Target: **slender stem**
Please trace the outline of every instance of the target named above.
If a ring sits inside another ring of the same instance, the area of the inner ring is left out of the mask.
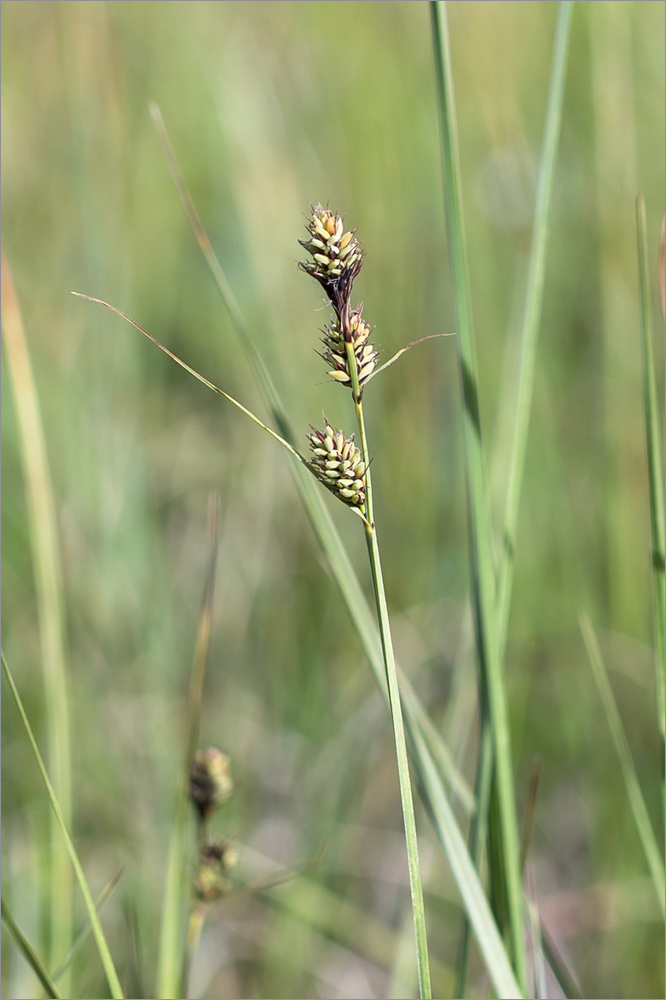
[[[432,997],[428,956],[424,905],[414,808],[400,695],[385,593],[378,542],[373,513],[373,501],[369,457],[362,402],[358,400],[358,386],[355,361],[349,355],[353,349],[348,343],[349,370],[352,374],[352,386],[363,459],[366,464],[366,522],[365,531],[373,583],[384,660],[397,759],[400,791],[406,840],[410,886],[413,910],[416,940],[419,986],[421,999]]]

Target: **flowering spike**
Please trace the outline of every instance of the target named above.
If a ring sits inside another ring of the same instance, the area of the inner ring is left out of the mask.
[[[368,340],[372,329],[362,318],[362,306],[358,306],[350,315],[348,324],[359,388],[361,393],[366,382],[376,366],[378,354],[374,344]],[[344,336],[340,328],[340,323],[337,319],[331,326],[324,326],[322,342],[325,349],[321,356],[331,369],[327,374],[334,380],[349,385],[352,381]]]
[[[354,444],[354,435],[346,438],[342,431],[336,431],[324,415],[326,427],[321,431],[311,426],[313,431],[308,437],[313,458],[308,465],[319,481],[349,506],[356,507],[363,511],[365,505],[366,483],[366,467],[360,451]]]
[[[298,241],[312,255],[312,261],[300,262],[299,266],[319,282],[330,300],[339,318],[348,316],[349,300],[352,284],[361,267],[363,254],[361,247],[353,231],[344,232],[342,218],[318,203],[313,209],[308,223],[309,239]]]

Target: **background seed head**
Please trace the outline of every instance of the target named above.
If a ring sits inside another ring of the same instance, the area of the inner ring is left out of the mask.
[[[211,902],[226,894],[232,886],[229,877],[230,869],[234,866],[237,860],[237,850],[233,843],[227,839],[222,841],[205,844],[201,850],[194,888],[198,898],[203,901]]]
[[[194,757],[190,768],[189,789],[190,798],[197,809],[202,819],[205,819],[229,798],[233,790],[233,782],[230,769],[230,759],[228,755],[214,748],[210,748],[203,750],[198,750]]]

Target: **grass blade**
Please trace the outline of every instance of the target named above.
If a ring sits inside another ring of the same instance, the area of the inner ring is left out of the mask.
[[[420,779],[425,791],[425,802],[435,829],[448,859],[480,951],[498,996],[515,1000],[523,995],[507,955],[506,949],[460,829],[442,785],[441,779],[433,760],[423,742],[423,737],[417,731],[412,733],[410,738],[415,747],[414,761]]]
[[[28,940],[20,929],[4,899],[1,900],[1,907],[2,923],[8,932],[39,980],[47,996],[59,1000],[61,996],[53,981]]]
[[[523,993],[526,985],[526,962],[523,926],[523,904],[507,701],[496,616],[496,582],[488,498],[486,489],[477,386],[477,370],[463,222],[457,131],[446,10],[443,0],[431,2],[441,130],[445,210],[457,322],[460,373],[464,405],[464,445],[472,568],[474,616],[480,675],[480,699],[487,700],[495,757],[495,786],[501,845],[502,868],[506,882],[506,906],[514,968]]]
[[[41,756],[12,675],[3,652],[1,656],[2,667],[18,709],[50,801],[58,825],[62,835],[82,893],[99,953],[113,1000],[123,1000],[123,994],[117,974],[87,881],[68,830],[58,801]]]
[[[546,247],[549,224],[553,178],[560,131],[571,22],[573,7],[570,0],[562,0],[559,8],[536,198],[535,212],[521,334],[521,354],[517,384],[507,388],[516,398],[516,418],[508,465],[507,491],[498,576],[497,609],[497,627],[499,648],[503,656],[505,651],[512,589],[517,524],[533,398],[538,339],[544,287]],[[484,825],[484,814],[491,784],[494,757],[484,724],[482,730],[477,782],[477,812],[472,824],[470,839],[473,857],[478,867],[486,836],[478,824]],[[463,988],[467,949],[467,930],[465,926],[461,946],[459,992]]]
[[[603,662],[599,645],[591,621],[587,615],[580,615],[580,626],[594,676],[602,702],[619,762],[630,806],[659,902],[662,918],[665,914],[664,887],[665,872],[664,866],[639,784],[631,752]]]
[[[643,356],[643,384],[648,465],[652,550],[654,611],[654,624],[656,635],[656,683],[659,724],[663,748],[665,730],[665,581],[664,576],[665,556],[664,501],[662,458],[662,447],[660,437],[660,415],[658,407],[652,342],[653,332],[650,290],[645,203],[643,197],[638,197],[636,206],[639,276],[640,284]],[[659,267],[663,269],[663,260]]]
[[[133,319],[116,307],[106,301],[78,292],[73,292],[74,296],[102,305],[126,320],[180,366],[199,381],[214,392],[227,400],[282,445],[297,459],[305,465],[306,461],[290,443],[273,431],[252,412],[231,396],[211,382],[172,352]]]
[[[54,502],[40,410],[20,308],[4,246],[1,252],[1,278],[2,326],[9,373],[13,389],[20,436],[20,451],[26,488],[27,506],[34,568],[44,689],[48,756],[56,791],[66,825],[72,828],[72,778],[67,661],[65,646],[62,571]],[[72,937],[72,875],[56,821],[52,818],[50,826],[50,965],[55,967],[56,961],[70,948]],[[63,992],[70,992],[69,982],[62,983]]]
[[[205,668],[210,639],[219,538],[219,496],[215,495],[211,500],[209,520],[210,551],[190,684],[185,756],[179,790],[175,823],[170,842],[158,957],[157,997],[163,1000],[180,996],[186,975],[183,931],[185,919],[185,912],[190,896],[189,882],[185,874],[185,863],[189,811],[188,790],[190,764],[197,745],[200,723]]]

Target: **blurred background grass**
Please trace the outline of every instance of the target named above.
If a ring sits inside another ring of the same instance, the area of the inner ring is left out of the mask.
[[[399,996],[399,947],[374,951],[371,931],[388,928],[404,943],[410,976],[413,946],[398,792],[389,722],[339,595],[323,567],[280,448],[116,317],[69,295],[73,289],[111,300],[209,378],[260,413],[266,412],[172,186],[146,107],[158,101],[194,199],[273,377],[303,433],[321,414],[352,427],[346,396],[325,380],[316,331],[329,318],[320,296],[295,266],[309,205],[327,200],[357,231],[368,255],[356,288],[387,357],[411,339],[454,329],[446,256],[429,17],[427,3],[6,2],[2,4],[2,232],[22,306],[43,415],[63,554],[74,733],[76,843],[95,890],[124,865],[121,883],[104,914],[114,954],[132,995],[151,995],[168,838],[182,753],[187,686],[207,557],[207,497],[218,489],[222,505],[221,549],[202,738],[231,752],[238,789],[215,827],[247,847],[241,867],[249,879],[263,871],[257,851],[284,865],[299,864],[327,844],[315,881],[329,892],[307,917],[290,914],[298,883],[263,898],[237,897],[211,911],[192,985],[201,996]],[[519,806],[524,805],[533,759],[543,760],[532,850],[543,916],[580,979],[585,996],[657,996],[663,993],[662,929],[578,625],[578,613],[587,609],[596,625],[650,810],[661,831],[659,751],[653,689],[649,518],[642,401],[634,197],[645,194],[654,272],[664,201],[664,5],[642,1],[577,4],[555,188],[534,411],[521,516],[507,657]],[[369,388],[366,398],[386,581],[398,656],[470,778],[474,764],[475,676],[469,649],[467,538],[455,343],[443,339],[417,347]],[[502,2],[449,4],[485,440],[500,524],[512,399],[510,393],[524,282],[557,5]],[[33,572],[12,393],[2,392],[3,645],[38,733],[44,713]],[[43,845],[48,806],[10,701],[3,710],[3,888],[25,932],[39,943],[44,921]],[[431,949],[444,967],[454,964],[461,917],[446,864],[423,815],[420,822]],[[34,979],[3,937],[3,996],[32,996]],[[360,525],[330,502],[362,580],[369,584]],[[76,965],[77,995],[103,995],[92,945]],[[451,990],[444,968],[433,986]]]

